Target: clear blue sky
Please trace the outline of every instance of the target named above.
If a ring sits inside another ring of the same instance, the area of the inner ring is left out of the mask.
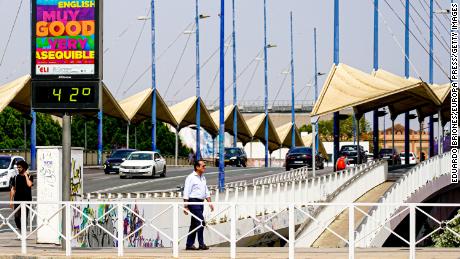
[[[296,98],[310,101],[313,97],[313,90],[303,89],[313,77],[313,27],[318,29],[318,71],[327,73],[332,65],[333,29],[333,0],[268,0],[268,41],[279,46],[269,50],[268,62],[269,76],[269,99],[273,100],[285,76],[282,72],[288,68],[290,60],[289,37],[289,11],[293,10],[294,24],[296,92],[302,91]],[[150,21],[146,22],[142,33],[143,21],[137,21],[137,17],[149,14],[150,0],[104,0],[104,80],[119,100],[151,86],[150,72],[146,73],[131,89],[127,89],[150,63]],[[173,73],[189,35],[181,33],[195,18],[194,0],[156,0],[157,44],[157,57],[180,35],[177,41],[157,62],[158,89],[167,101],[179,101],[195,94],[195,36],[191,35],[180,64],[168,90]],[[340,61],[368,72],[372,71],[373,55],[373,11],[372,0],[362,0],[346,1],[342,0],[340,8]],[[253,60],[263,46],[263,0],[236,0],[237,51],[238,73]],[[0,71],[0,85],[30,72],[30,1],[24,0]],[[380,68],[404,76],[404,57],[402,51],[388,30],[392,30],[397,41],[404,47],[404,27],[384,1],[380,0]],[[200,0],[200,13],[212,16],[200,21],[201,60],[202,64],[219,46],[219,0]],[[428,56],[416,39],[428,48],[424,41],[429,39],[429,29],[412,8],[411,13],[415,22],[411,21],[411,28],[416,37],[411,36],[410,40],[411,76],[428,80]],[[249,80],[256,66],[256,60],[238,80],[239,100],[263,100],[263,64],[259,65],[252,83],[244,96]],[[0,0],[0,55],[3,53],[21,0]],[[218,96],[218,79],[212,84],[218,69],[218,54],[201,71],[201,93],[206,102],[213,102]],[[449,72],[449,53],[435,37],[435,55],[439,60],[444,71]],[[439,15],[435,22],[438,29],[434,32],[443,41],[449,42],[447,15]],[[416,10],[424,20],[428,24],[428,0],[410,0]],[[231,47],[226,53],[226,85],[230,84],[232,79]],[[290,80],[288,76],[279,94],[277,100],[290,100]],[[399,16],[404,19],[404,0],[387,0]],[[226,36],[231,34],[231,0],[226,0]],[[140,41],[124,80],[120,87],[121,81],[136,41],[140,34]],[[435,83],[447,83],[447,78],[439,67],[435,66]],[[449,7],[449,0],[436,0],[443,9]],[[226,102],[231,102],[232,93],[229,89]],[[320,78],[319,85],[320,89],[325,78]]]

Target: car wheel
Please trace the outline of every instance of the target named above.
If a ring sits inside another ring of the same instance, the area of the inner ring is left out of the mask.
[[[247,167],[247,164],[246,163],[248,162],[244,161],[242,164],[243,167]]]
[[[153,167],[151,174],[151,176],[149,177],[154,178],[156,173],[155,171],[155,167]]]
[[[120,179],[126,179],[126,176],[122,175],[120,175]]]
[[[286,167],[286,171],[290,171],[290,167]]]
[[[164,166],[163,171],[160,175],[160,177],[165,177],[166,175],[166,166]]]
[[[236,167],[241,167],[241,165],[242,167],[241,162],[239,158],[236,163]]]

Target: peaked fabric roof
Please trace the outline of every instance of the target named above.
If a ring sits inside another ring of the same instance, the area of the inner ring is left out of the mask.
[[[120,105],[126,114],[130,122],[136,124],[146,119],[150,119],[152,110],[152,94],[153,90],[152,88],[148,88],[129,97],[120,101]],[[175,127],[177,126],[177,122],[166,104],[160,94],[158,90],[156,90],[156,111],[157,119],[161,121],[169,124]]]
[[[388,105],[392,118],[393,118],[402,113],[413,110],[418,110],[423,107],[430,106],[436,106],[442,103],[432,89],[424,82],[418,79],[412,78],[405,78],[380,69],[374,73],[374,76],[397,86],[405,91],[393,94],[382,100],[382,101],[392,102]]]
[[[257,139],[264,143],[265,143],[265,121],[266,117],[265,114],[260,114],[246,121],[247,124],[252,134],[254,139]],[[279,148],[281,144],[281,142],[278,136],[275,128],[270,118],[270,116],[268,116],[269,138],[268,140],[269,146],[268,148],[271,152]]]
[[[198,99],[195,95],[185,100],[170,107],[171,112],[177,122],[178,127],[181,128],[191,125],[196,125],[196,103]],[[200,104],[201,115],[200,122],[201,126],[210,134],[214,136],[218,135],[218,127],[214,122],[208,110],[201,99]]]
[[[424,118],[431,115],[437,114],[440,107],[441,109],[441,120],[443,125],[444,125],[451,120],[451,98],[450,94],[451,90],[451,83],[440,85],[436,84],[430,85],[431,88],[441,102],[441,106],[429,105],[420,107],[417,111],[420,118]]]
[[[26,113],[30,113],[31,105],[31,75],[26,75],[15,80],[0,87],[0,113],[7,106],[12,107],[22,112]],[[103,97],[103,110],[104,114],[123,119],[124,121],[128,118],[103,82]]]
[[[249,129],[244,118],[243,117],[237,106],[229,105],[224,108],[225,131],[230,133],[230,134],[234,135],[233,126],[234,118],[233,114],[236,108],[237,116],[237,137],[244,145],[252,140],[252,135]],[[211,116],[215,124],[219,126],[219,110],[212,112]]]
[[[313,116],[325,115],[334,112],[353,107],[355,112],[359,117],[369,111],[382,107],[389,106],[390,111],[394,117],[408,109],[408,107],[415,107],[419,103],[439,103],[438,99],[428,86],[422,82],[412,79],[407,79],[401,80],[401,77],[396,76],[383,70],[379,70],[373,75],[368,74],[359,70],[344,64],[333,66],[324,85],[319,98],[315,105],[311,114]]]
[[[303,140],[305,146],[308,147],[312,148],[312,142],[313,144],[312,137],[312,133],[305,134],[307,135],[302,136],[302,140]],[[326,150],[321,140],[319,140],[318,150],[322,157],[327,159],[328,157],[327,151]]]
[[[30,113],[31,97],[31,75],[25,75],[15,80],[0,86],[0,112],[4,110],[8,106],[16,109],[24,113]]]
[[[280,141],[283,147],[291,147],[292,145],[292,130],[293,126],[292,122],[289,122],[277,128],[276,129],[278,135],[280,139]],[[297,127],[297,126],[294,125],[295,137],[295,141],[294,146],[304,146],[300,133]]]

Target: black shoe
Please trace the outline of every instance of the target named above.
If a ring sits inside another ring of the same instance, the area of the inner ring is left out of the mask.
[[[209,250],[209,247],[205,245],[200,245],[199,248],[199,250]]]
[[[185,247],[187,248],[184,250],[199,250],[199,249],[192,245],[192,246]]]

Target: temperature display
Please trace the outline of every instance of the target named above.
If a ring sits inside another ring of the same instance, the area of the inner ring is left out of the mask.
[[[85,81],[77,82],[61,82],[39,81],[41,82],[33,81],[33,109],[64,109],[68,110],[70,109],[74,110],[85,109],[98,109],[99,86],[98,82]]]

